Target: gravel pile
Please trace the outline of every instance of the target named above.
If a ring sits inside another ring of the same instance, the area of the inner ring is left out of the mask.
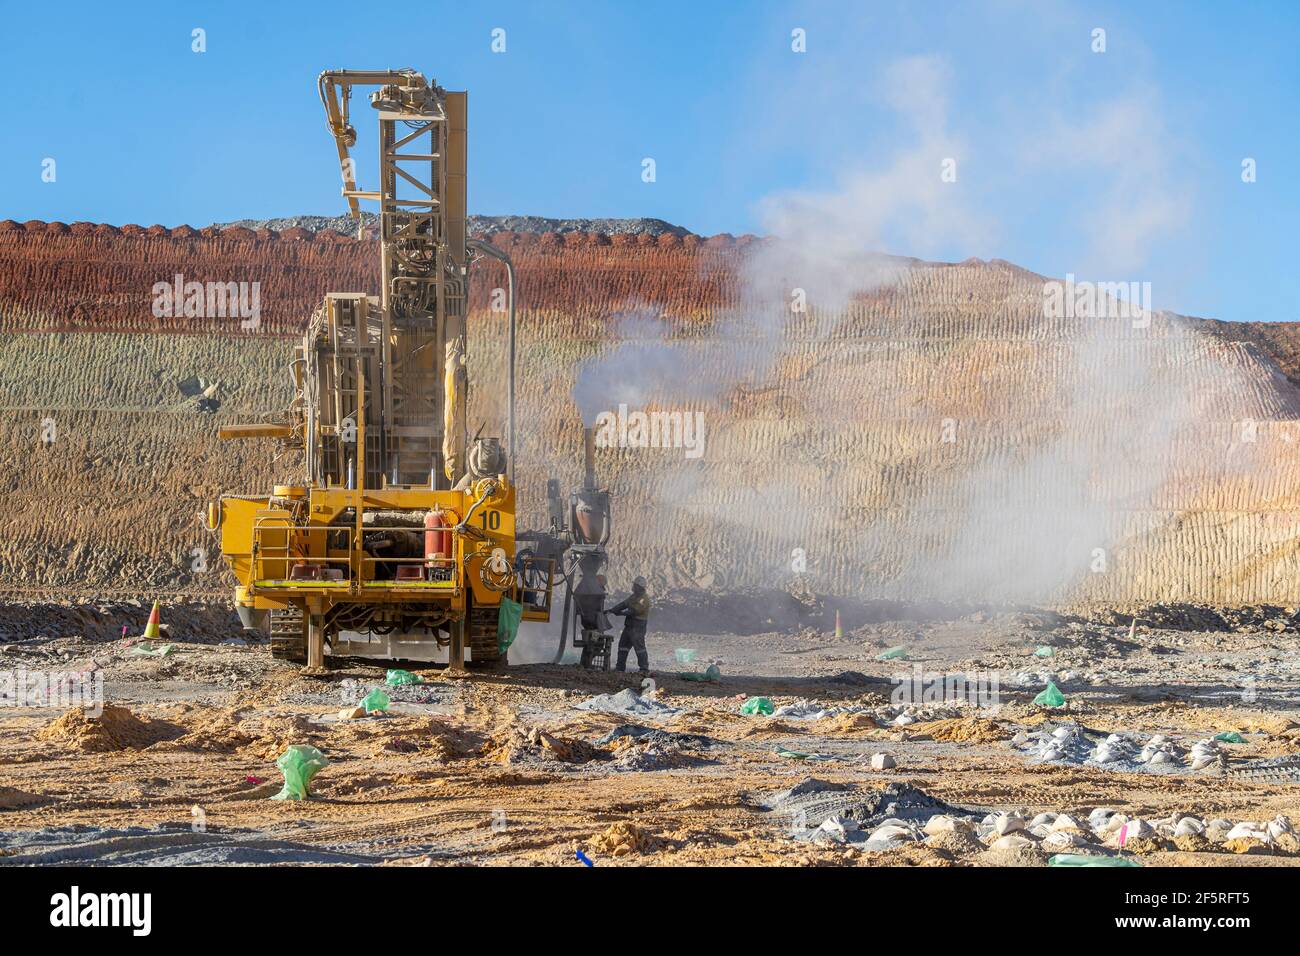
[[[663,704],[649,696],[643,697],[629,688],[614,694],[597,695],[575,705],[575,709],[620,714],[631,714],[649,717],[668,717],[681,713],[680,709]]]
[[[647,743],[659,746],[676,746],[697,749],[707,749],[725,744],[724,742],[704,735],[680,733],[634,724],[622,724],[596,741],[597,745],[608,746],[624,739]]]

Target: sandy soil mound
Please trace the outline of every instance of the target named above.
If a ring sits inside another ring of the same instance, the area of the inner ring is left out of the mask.
[[[652,852],[658,847],[658,840],[630,823],[619,822],[612,825],[605,831],[589,840],[588,845],[598,853],[615,857]]]
[[[850,735],[879,729],[879,725],[870,714],[862,713],[844,713],[828,719],[819,725],[819,731],[835,736],[842,735]]]
[[[867,859],[878,858],[883,864],[886,860],[890,866],[935,867],[947,867],[955,865],[953,851],[944,847],[927,844],[910,843],[891,850],[863,854]]]
[[[576,739],[556,736],[536,728],[526,729],[514,726],[495,733],[485,749],[485,756],[494,761],[509,764],[542,760],[576,764],[583,764],[595,760],[608,759],[608,752]]]
[[[927,846],[950,853],[958,855],[965,855],[983,852],[985,848],[972,834],[956,830],[944,832],[929,838],[925,841]]]
[[[778,720],[758,718],[760,722],[747,729],[740,735],[744,738],[759,739],[796,735],[801,733],[803,728]]]
[[[964,717],[915,724],[909,729],[921,734],[927,734],[937,741],[982,743],[1000,741],[1010,736],[1000,724],[992,720],[975,717]]]
[[[39,740],[60,744],[86,753],[103,753],[124,750],[140,750],[162,741],[172,739],[184,733],[183,729],[167,721],[140,719],[127,708],[105,704],[99,717],[90,716],[84,709],[73,708],[36,733]]]
[[[689,739],[682,739],[679,735],[654,732],[640,737],[625,736],[618,739],[614,744],[614,754],[615,766],[624,771],[645,771],[675,769],[697,766],[706,760],[694,752],[694,747]]]

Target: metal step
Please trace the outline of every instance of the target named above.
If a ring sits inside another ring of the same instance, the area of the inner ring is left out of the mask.
[[[306,624],[302,609],[295,607],[270,611],[271,654],[274,659],[306,664],[307,656],[307,645]]]
[[[500,667],[507,663],[508,652],[501,653],[498,646],[497,634],[499,611],[498,606],[488,608],[475,608],[471,610],[467,643],[470,653],[469,666],[488,667]]]

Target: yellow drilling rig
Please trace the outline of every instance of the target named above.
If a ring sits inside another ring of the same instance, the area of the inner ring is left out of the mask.
[[[467,94],[444,90],[413,70],[326,72],[319,77],[319,92],[335,142],[350,212],[362,229],[360,200],[379,203],[381,294],[329,293],[313,316],[291,363],[295,395],[285,421],[221,428],[222,438],[273,438],[303,453],[301,471],[266,495],[226,494],[209,507],[208,527],[220,530],[222,555],[236,576],[235,605],[246,628],[270,626],[272,654],[319,671],[332,656],[439,662],[445,654],[449,667],[502,663],[519,621],[549,621],[556,574],[603,599],[603,545],[608,536],[609,500],[595,485],[588,449],[587,486],[565,511],[555,481],[548,482],[550,533],[519,536],[530,543],[517,549],[515,483],[500,438],[467,438],[466,320],[471,266],[482,255],[502,261],[508,278],[509,378],[505,383],[508,451],[515,457],[515,279],[513,265],[502,251],[466,236]],[[348,113],[352,89],[369,86],[379,125],[379,190],[359,190],[351,150],[358,138]],[[608,658],[608,636],[587,626],[584,638]],[[584,571],[565,557],[570,547],[584,555]]]

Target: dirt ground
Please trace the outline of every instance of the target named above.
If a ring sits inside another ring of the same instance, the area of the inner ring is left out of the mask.
[[[691,618],[680,609],[651,629],[652,685],[638,676],[535,663],[453,678],[434,668],[417,669],[427,683],[393,688],[389,712],[351,720],[339,715],[386,678],[383,668],[340,661],[330,678],[309,678],[270,658],[266,646],[197,625],[173,628],[171,654],[150,657],[103,625],[0,644],[0,673],[102,673],[105,707],[98,718],[10,695],[0,705],[0,865],[63,863],[137,864],[634,865],[1044,865],[1054,853],[1125,857],[1150,865],[1285,865],[1300,861],[1300,847],[1285,818],[1300,820],[1300,770],[1254,765],[1300,751],[1300,675],[1289,618],[1279,615],[1202,630],[1111,623],[1046,612],[970,613],[863,621],[843,628],[761,620],[701,616],[695,633],[675,624]],[[316,746],[330,762],[311,783],[311,800],[276,801],[283,780],[274,760],[293,744]],[[935,674],[985,678],[959,702],[925,691]],[[582,709],[586,701],[631,689],[638,713]],[[548,636],[531,633],[514,652],[516,659],[539,659],[550,647]],[[751,696],[795,709],[772,716],[740,713]],[[1234,730],[1244,742],[1203,744],[1204,765],[1192,770],[1196,743]],[[1051,678],[1066,703],[1054,709],[1031,703]],[[1108,734],[1122,734],[1113,762],[1094,759]],[[682,678],[712,663],[722,672],[713,684]],[[921,682],[914,700],[898,700],[898,677]],[[690,664],[675,662],[678,647],[697,652]],[[1157,743],[1171,756],[1141,762]],[[906,657],[878,660],[891,647]]]

